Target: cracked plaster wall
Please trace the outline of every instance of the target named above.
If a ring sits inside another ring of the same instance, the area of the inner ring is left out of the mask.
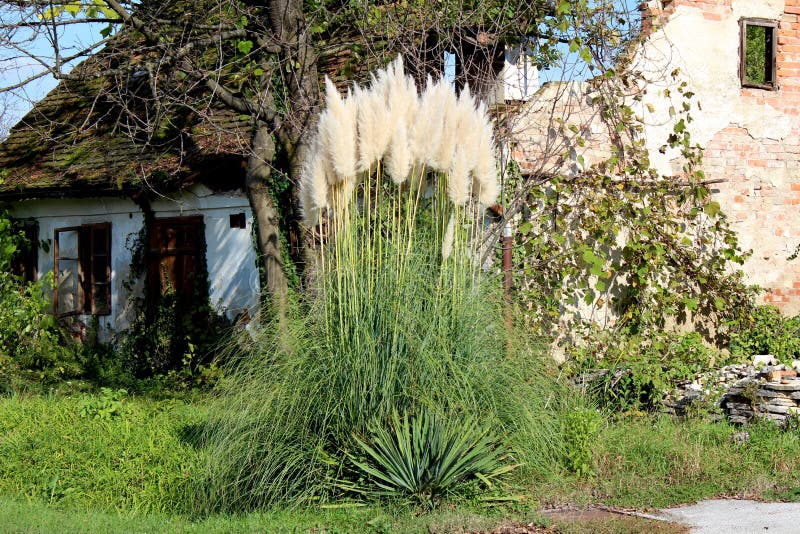
[[[680,175],[681,162],[676,150],[658,151],[671,131],[670,108],[681,109],[684,100],[676,88],[683,80],[694,95],[690,112],[694,120],[689,125],[692,141],[704,147],[704,169],[709,179],[724,179],[724,183],[715,185],[714,194],[739,234],[741,246],[754,252],[744,267],[747,282],[771,289],[763,300],[779,305],[786,313],[800,313],[800,259],[792,261],[787,259],[800,243],[800,69],[800,0],[721,0],[704,2],[676,0],[672,2],[649,2],[651,8],[663,8],[662,25],[656,28],[639,52],[635,64],[648,81],[640,110],[646,124],[646,140],[653,164],[663,174]],[[739,76],[740,22],[741,18],[759,18],[778,21],[777,90],[742,88]],[[677,69],[677,78],[671,75]]]

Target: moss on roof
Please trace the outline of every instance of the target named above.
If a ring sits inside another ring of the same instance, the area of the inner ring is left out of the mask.
[[[73,72],[86,75],[83,80],[64,80],[32,109],[10,132],[8,137],[0,146],[0,198],[26,198],[44,196],[90,196],[123,194],[148,187],[146,179],[155,173],[168,178],[160,182],[167,189],[176,189],[191,182],[207,180],[217,183],[229,183],[233,188],[242,184],[242,163],[249,135],[248,121],[227,110],[215,108],[204,109],[201,116],[194,111],[182,110],[162,120],[156,132],[147,139],[130,127],[130,119],[123,108],[125,89],[111,77],[100,78],[91,75],[111,60],[101,52],[75,68]]]

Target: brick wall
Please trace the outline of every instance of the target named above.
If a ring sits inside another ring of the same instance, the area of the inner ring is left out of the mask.
[[[800,312],[800,258],[794,261],[786,260],[800,243],[800,20],[800,0],[786,0],[784,12],[779,22],[778,33],[777,76],[778,90],[740,88],[741,95],[745,102],[755,108],[767,106],[793,118],[791,134],[780,139],[755,138],[745,129],[732,124],[719,131],[708,144],[705,152],[704,167],[709,178],[725,178],[727,182],[718,186],[717,197],[739,234],[744,247],[753,249],[753,255],[746,265],[746,271],[753,281],[769,289],[762,299],[792,314]],[[689,2],[710,10],[707,14],[730,16],[731,2]]]

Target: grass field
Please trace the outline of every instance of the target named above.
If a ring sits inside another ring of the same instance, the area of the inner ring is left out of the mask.
[[[757,497],[798,498],[800,485],[800,435],[764,425],[749,426],[750,439],[743,444],[734,443],[730,435],[739,430],[724,423],[709,423],[697,418],[679,422],[669,418],[638,415],[617,418],[605,423],[592,447],[594,474],[580,478],[561,469],[540,480],[513,480],[487,495],[443,503],[430,513],[411,507],[391,507],[377,503],[358,503],[337,507],[269,510],[237,516],[218,515],[199,517],[193,513],[192,494],[206,464],[203,450],[198,447],[197,434],[212,401],[205,397],[154,399],[108,393],[66,395],[18,395],[0,399],[0,532],[307,532],[438,532],[490,530],[500,524],[548,524],[537,511],[542,506],[564,503],[601,503],[639,508],[660,507],[719,495],[742,494]],[[593,527],[597,531],[624,532],[636,529],[621,519]],[[558,531],[572,531],[575,527],[554,525]]]

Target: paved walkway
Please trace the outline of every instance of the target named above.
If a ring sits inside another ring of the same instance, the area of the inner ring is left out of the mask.
[[[679,522],[691,527],[691,532],[699,534],[795,534],[800,533],[800,503],[767,503],[745,500],[727,500],[721,499],[702,501],[695,504],[660,510],[660,517],[670,521]]]

